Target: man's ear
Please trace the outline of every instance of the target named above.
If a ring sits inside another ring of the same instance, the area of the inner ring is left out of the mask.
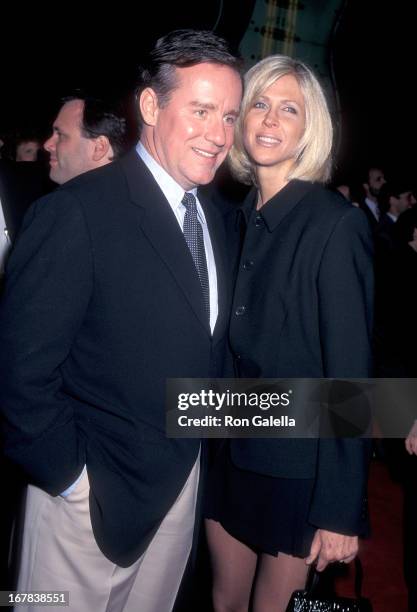
[[[111,146],[108,137],[104,135],[101,135],[94,139],[93,161],[98,162],[105,159],[111,159],[113,155],[112,147]]]
[[[145,124],[149,126],[155,126],[157,120],[159,109],[158,100],[156,92],[152,88],[148,87],[141,92],[139,100],[139,107],[142,118]]]

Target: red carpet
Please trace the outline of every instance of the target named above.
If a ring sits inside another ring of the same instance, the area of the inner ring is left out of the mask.
[[[402,571],[402,491],[400,485],[390,479],[387,468],[381,461],[372,460],[369,485],[369,500],[372,534],[370,539],[361,542],[360,549],[360,557],[364,571],[363,595],[371,600],[374,612],[407,612],[407,596]],[[336,588],[338,595],[353,596],[353,565],[349,570],[348,575],[337,579]]]

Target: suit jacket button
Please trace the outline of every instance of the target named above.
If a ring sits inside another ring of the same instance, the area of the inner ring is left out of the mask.
[[[254,264],[255,263],[251,260],[246,260],[243,264],[243,269],[246,270],[250,270]]]
[[[240,316],[244,314],[246,310],[246,307],[242,305],[236,308],[235,313],[236,316]]]

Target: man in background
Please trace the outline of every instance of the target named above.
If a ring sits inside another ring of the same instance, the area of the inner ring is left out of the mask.
[[[377,167],[369,167],[366,174],[365,179],[362,185],[365,197],[359,202],[359,207],[363,210],[367,217],[372,231],[375,231],[380,217],[380,212],[378,204],[378,196],[380,191],[386,180],[383,170]]]
[[[78,92],[73,96],[64,98],[62,106],[53,124],[53,135],[45,142],[44,147],[50,155],[50,179],[56,183],[61,184],[81,174],[109,163],[123,153],[126,148],[126,120],[117,113],[111,105],[100,99]],[[19,164],[6,160],[0,162],[0,291],[8,255],[17,235],[24,216],[31,203],[52,189],[53,183],[46,181],[42,166],[34,164]],[[19,561],[22,521],[19,517],[24,499],[24,489],[20,475],[4,458],[0,456],[0,463],[3,487],[8,493],[1,506],[0,553],[0,567],[2,579],[2,588],[14,589],[16,578],[16,567]]]
[[[71,97],[64,98],[62,106],[53,124],[53,132],[51,136],[44,144],[44,148],[50,155],[50,178],[56,183],[61,184],[85,172],[104,166],[120,156],[126,149],[126,120],[117,113],[112,107],[102,100],[79,93]]]

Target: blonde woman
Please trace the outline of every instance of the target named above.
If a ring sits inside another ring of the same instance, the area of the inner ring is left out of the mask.
[[[366,377],[370,375],[370,330],[372,283],[371,237],[363,213],[323,186],[331,174],[332,124],[323,92],[314,74],[301,62],[277,54],[258,63],[246,74],[246,88],[230,161],[238,179],[254,185],[242,207],[245,234],[234,297],[230,335],[238,375],[245,378],[338,377]],[[332,561],[350,562],[356,555],[359,535],[367,531],[366,485],[369,443],[359,439],[311,440],[238,439],[229,441],[218,454],[211,477],[206,506],[206,524],[214,578],[213,598],[216,612],[242,612],[248,610],[251,596],[254,612],[284,612],[292,590],[303,587],[309,564],[316,560],[319,571]]]

